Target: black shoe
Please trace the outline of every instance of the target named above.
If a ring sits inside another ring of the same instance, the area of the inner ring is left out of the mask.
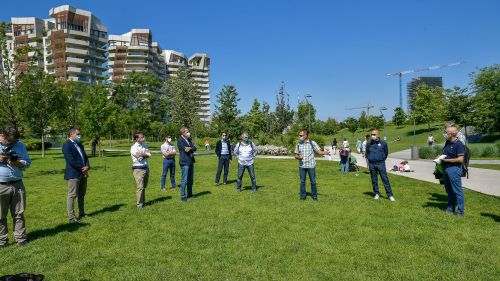
[[[319,199],[316,197],[311,198],[314,200],[312,201],[317,201]]]
[[[454,215],[458,217],[464,217],[464,214],[463,213],[455,212]]]
[[[182,203],[183,202],[187,202],[187,198],[186,197],[182,197],[184,198],[181,198]]]
[[[29,246],[27,245],[29,244],[27,240],[26,240],[22,242],[18,242],[18,244],[17,242],[18,246],[23,247]]]
[[[300,200],[306,200],[306,197],[300,197]]]
[[[70,218],[69,221],[74,223],[78,223],[81,221],[77,218]]]
[[[223,185],[226,185],[228,183],[224,182]]]
[[[219,184],[220,183],[215,183],[215,186],[218,186]]]
[[[187,198],[195,198],[197,197],[193,194],[189,195],[188,194]]]
[[[92,218],[92,216],[88,214],[85,214],[81,215],[77,218],[80,220],[83,218]]]

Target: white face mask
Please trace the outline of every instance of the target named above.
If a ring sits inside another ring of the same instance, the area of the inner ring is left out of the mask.
[[[446,133],[444,133],[443,136],[445,140],[448,140],[449,138],[448,134]]]
[[[186,135],[187,138],[190,138],[191,135],[190,132],[187,132]]]
[[[167,138],[167,141],[170,142],[173,140],[171,138]]]

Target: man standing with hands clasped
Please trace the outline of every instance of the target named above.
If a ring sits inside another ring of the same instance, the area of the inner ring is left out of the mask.
[[[237,191],[240,192],[242,188],[242,179],[245,169],[247,169],[251,179],[252,187],[253,192],[257,191],[256,181],[254,167],[254,157],[258,154],[258,150],[254,143],[250,141],[248,132],[244,132],[241,136],[242,141],[235,145],[234,152],[238,159],[238,172],[237,187]]]
[[[215,181],[215,185],[218,186],[222,170],[224,168],[223,182],[224,186],[227,182],[229,166],[232,160],[231,147],[229,139],[228,141],[227,133],[222,133],[221,138],[216,144],[215,152],[218,158],[218,164]]]
[[[366,149],[366,158],[368,161],[368,165],[371,177],[373,189],[374,195],[375,193],[374,199],[376,200],[380,199],[380,195],[378,185],[378,175],[379,173],[384,185],[387,195],[392,202],[396,201],[393,195],[390,183],[387,175],[387,171],[385,161],[388,155],[388,147],[386,142],[380,139],[379,132],[378,130],[372,130],[371,133],[370,140],[367,144]]]
[[[64,178],[68,183],[68,190],[67,205],[69,220],[72,222],[77,222],[82,218],[90,218],[91,216],[85,213],[84,206],[84,198],[86,194],[87,186],[87,179],[90,166],[89,161],[82,144],[81,143],[81,130],[77,127],[72,127],[69,131],[69,136],[67,141],[63,144],[62,149],[66,162],[66,166]],[[74,207],[74,201],[76,197],[79,212],[79,216],[75,218]]]
[[[182,127],[180,130],[180,136],[178,139],[177,143],[179,151],[179,162],[181,169],[181,183],[180,187],[181,199],[183,202],[187,202],[187,198],[191,198],[194,197],[192,190],[194,178],[194,164],[195,162],[194,153],[197,149],[195,145],[192,143],[190,131],[188,127]],[[187,195],[186,192],[186,185],[187,187]]]
[[[315,164],[315,160],[314,156],[316,152],[323,155],[331,153],[328,151],[322,151],[316,142],[308,139],[308,130],[303,130],[299,132],[299,143],[296,147],[295,152],[295,159],[299,160],[300,191],[300,199],[305,201],[306,197],[306,189],[305,185],[306,179],[306,174],[308,174],[310,179],[311,187],[311,195],[313,200],[316,201],[317,199],[316,175]]]
[[[172,140],[171,136],[167,136],[164,143],[161,146],[161,153],[163,157],[163,170],[161,178],[161,190],[166,192],[165,185],[166,177],[170,169],[170,177],[171,187],[173,190],[176,186],[175,179],[175,158],[176,152],[175,148],[172,144]]]
[[[142,132],[137,132],[134,136],[136,142],[135,142],[130,151],[132,160],[132,164],[133,174],[136,184],[136,202],[137,208],[142,209],[145,203],[145,190],[147,186],[149,177],[148,158],[152,156],[148,148],[144,143],[146,138]]]

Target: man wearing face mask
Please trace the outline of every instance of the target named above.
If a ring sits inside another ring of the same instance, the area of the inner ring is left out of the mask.
[[[141,132],[137,132],[134,136],[135,142],[130,151],[132,160],[132,166],[133,174],[136,184],[136,204],[137,208],[142,209],[145,203],[145,190],[147,187],[149,176],[148,158],[152,156],[148,148],[145,144],[145,135]]]
[[[229,166],[232,160],[231,147],[229,139],[228,141],[227,133],[222,133],[221,138],[216,144],[215,152],[218,158],[218,166],[216,174],[215,183],[217,187],[219,184],[220,177],[223,167],[224,169],[223,182],[224,186],[227,182],[227,178],[228,174]]]
[[[370,172],[373,189],[373,191],[375,194],[374,199],[377,200],[381,197],[380,196],[378,185],[378,175],[379,173],[383,183],[388,197],[393,203],[395,200],[387,174],[387,170],[385,165],[385,161],[388,155],[388,147],[386,142],[380,139],[379,132],[378,130],[371,130],[371,138],[366,147],[366,158],[368,161],[368,167]]]
[[[177,143],[179,151],[179,162],[181,169],[181,183],[180,187],[181,199],[183,202],[187,202],[187,198],[191,198],[194,197],[192,190],[194,178],[194,164],[195,162],[194,153],[197,149],[191,140],[191,136],[189,128],[183,126],[180,130],[180,136],[178,139]],[[186,192],[186,185],[187,187],[187,195]]]
[[[81,130],[77,127],[72,127],[69,131],[69,136],[67,141],[63,144],[62,149],[66,162],[66,166],[64,178],[68,183],[67,207],[69,220],[72,222],[77,222],[82,218],[90,218],[90,215],[86,214],[84,208],[84,198],[86,194],[87,186],[87,178],[90,166],[89,161],[82,144],[81,143]],[[74,201],[76,197],[79,213],[78,217],[75,216],[74,209]]]
[[[242,179],[245,169],[247,169],[251,179],[252,187],[252,191],[257,191],[256,184],[255,174],[254,169],[254,157],[258,154],[258,150],[254,143],[250,141],[248,133],[245,132],[241,135],[242,141],[236,145],[234,149],[234,153],[238,159],[238,172],[237,187],[237,191],[240,192],[242,187]]]
[[[306,179],[306,174],[308,174],[310,179],[311,187],[311,195],[313,200],[316,201],[317,199],[316,175],[315,164],[315,160],[314,156],[316,152],[323,155],[331,153],[328,151],[322,151],[316,142],[308,139],[308,130],[303,130],[299,132],[299,143],[296,147],[295,152],[295,159],[299,160],[300,193],[300,199],[305,201],[306,197],[306,189],[305,185]]]
[[[458,130],[453,124],[452,126],[447,127],[444,136],[446,142],[443,151],[443,155],[447,155],[444,159],[440,159],[444,167],[444,182],[446,191],[448,195],[448,204],[446,212],[454,214],[458,216],[464,216],[464,197],[461,180],[462,168],[462,164],[464,161],[465,149],[466,151],[465,145],[458,139]],[[457,206],[459,210],[455,210]]]
[[[161,187],[162,191],[165,191],[165,181],[169,170],[170,170],[170,174],[171,188],[174,189],[176,185],[175,180],[175,158],[176,152],[175,147],[171,144],[172,140],[171,136],[166,136],[165,143],[161,145],[161,151],[163,158],[163,172],[161,178]]]
[[[4,138],[0,144],[0,248],[7,247],[8,239],[8,234],[7,215],[10,210],[13,221],[13,227],[14,237],[19,246],[25,246],[28,244],[26,234],[24,211],[26,204],[26,194],[23,182],[23,171],[30,166],[31,162],[26,147],[19,139],[19,133],[15,127],[7,127],[2,134]]]

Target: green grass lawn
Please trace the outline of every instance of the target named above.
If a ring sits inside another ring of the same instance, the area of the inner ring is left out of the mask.
[[[471,167],[487,169],[498,170],[500,170],[500,164],[470,164],[469,166]]]
[[[231,164],[230,185],[214,187],[215,156],[197,157],[194,191],[198,197],[182,204],[178,190],[160,191],[159,184],[161,159],[157,156],[150,160],[151,170],[150,184],[146,192],[146,199],[151,204],[140,210],[135,207],[135,188],[130,165],[130,157],[126,155],[91,159],[92,167],[86,200],[86,211],[95,216],[79,224],[69,223],[66,213],[67,186],[63,178],[64,160],[53,152],[43,161],[38,153],[32,153],[33,165],[26,173],[27,202],[26,217],[30,246],[21,248],[11,242],[10,246],[0,251],[0,275],[24,272],[32,272],[46,275],[48,280],[498,280],[500,273],[500,199],[466,190],[466,217],[460,218],[443,213],[447,197],[442,186],[407,178],[390,175],[397,203],[386,199],[373,201],[369,176],[363,173],[340,176],[337,162],[318,161],[317,173],[319,201],[299,201],[297,161],[290,160],[257,159],[255,168],[259,191],[251,193],[248,175],[244,176],[244,191],[237,194],[235,184],[236,164]]]

